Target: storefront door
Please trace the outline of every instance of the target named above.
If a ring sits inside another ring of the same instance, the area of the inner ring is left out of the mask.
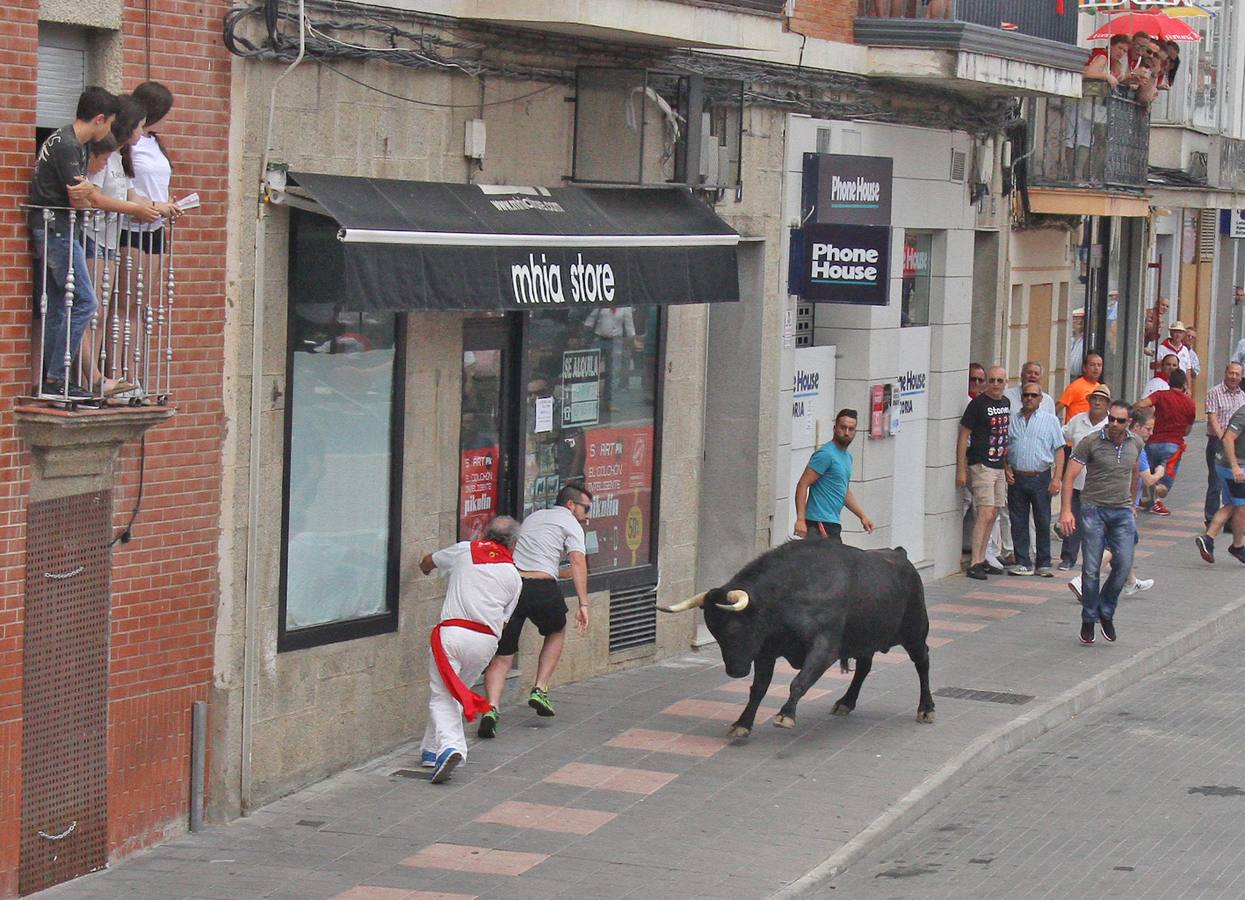
[[[507,401],[512,395],[514,330],[510,316],[469,319],[464,326],[460,436],[459,514],[458,536],[461,541],[478,539],[489,519],[510,508],[514,429],[511,424],[513,404]]]

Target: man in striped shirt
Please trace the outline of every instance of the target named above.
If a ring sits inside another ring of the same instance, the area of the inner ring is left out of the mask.
[[[1245,404],[1245,391],[1241,389],[1242,375],[1245,368],[1240,362],[1232,361],[1225,368],[1223,381],[1208,391],[1205,404],[1207,419],[1207,433],[1206,456],[1208,476],[1204,510],[1204,516],[1207,526],[1219,508],[1222,486],[1215,465],[1215,458],[1221,447],[1222,434],[1233,414]]]
[[[1008,569],[1009,575],[1051,577],[1051,498],[1060,492],[1064,463],[1064,437],[1060,422],[1054,414],[1041,409],[1042,391],[1036,382],[1021,384],[1021,408],[1012,414],[1009,430],[1009,445],[1006,469],[1008,509],[1016,563]],[[1036,533],[1036,560],[1030,558],[1029,521],[1031,513]]]

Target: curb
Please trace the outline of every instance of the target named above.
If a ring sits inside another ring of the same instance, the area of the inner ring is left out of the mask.
[[[986,768],[990,763],[1020,747],[1135,682],[1166,667],[1184,655],[1223,635],[1245,626],[1245,595],[1159,644],[1149,647],[1089,678],[1016,719],[983,733],[909,792],[890,805],[880,816],[816,867],[771,896],[771,900],[801,897],[806,891],[830,881],[867,852],[924,815],[959,786]]]

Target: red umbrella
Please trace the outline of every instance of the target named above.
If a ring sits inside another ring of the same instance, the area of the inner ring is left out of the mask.
[[[1108,40],[1113,36],[1121,34],[1130,35],[1139,31],[1161,39],[1188,42],[1198,42],[1201,38],[1199,33],[1181,20],[1170,17],[1162,13],[1140,13],[1128,12],[1116,16],[1089,36],[1088,40]]]

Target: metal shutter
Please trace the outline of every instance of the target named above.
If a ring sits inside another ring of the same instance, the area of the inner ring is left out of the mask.
[[[64,26],[41,25],[39,33],[36,126],[55,129],[74,120],[79,96],[86,86],[87,38],[83,30]]]

